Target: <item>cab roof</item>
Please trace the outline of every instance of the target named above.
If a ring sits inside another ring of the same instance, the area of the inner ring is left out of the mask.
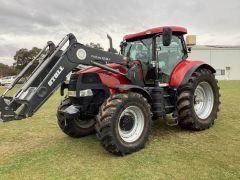
[[[142,32],[140,32],[133,34],[125,35],[123,39],[123,40],[128,41],[129,41],[139,38],[143,38],[145,36],[153,35],[155,34],[162,33],[164,28],[166,27],[170,27],[171,28],[173,33],[184,34],[188,33],[187,32],[187,29],[183,27],[175,26],[163,26],[159,27],[148,29]]]

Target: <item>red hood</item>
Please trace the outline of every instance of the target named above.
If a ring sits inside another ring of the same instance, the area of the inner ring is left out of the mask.
[[[94,73],[92,72],[97,73],[105,72],[107,71],[98,67],[92,66],[90,67],[89,67],[85,69],[75,72],[74,74],[87,73]],[[113,63],[109,64],[106,65],[114,69],[118,69],[119,71],[120,72],[125,74],[127,72],[127,68],[119,64]]]
[[[96,67],[93,67],[95,66],[84,69],[73,73],[76,74],[93,73],[97,73],[99,76],[103,84],[110,88],[111,88],[118,85],[123,84],[131,84],[131,83],[125,76],[118,74],[112,73],[103,69]],[[107,66],[108,66],[116,70],[116,68],[120,72],[124,74],[127,73],[127,68],[119,64],[111,63],[113,64],[107,64]]]

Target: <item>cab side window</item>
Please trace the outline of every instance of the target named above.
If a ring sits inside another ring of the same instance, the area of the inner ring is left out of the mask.
[[[181,39],[178,36],[174,35],[172,37],[171,44],[168,46],[163,46],[162,37],[161,35],[156,38],[156,42],[157,52],[156,51],[157,56],[157,60],[158,66],[160,69],[162,73],[161,82],[163,83],[167,83],[171,74],[171,73],[176,65],[183,59],[184,55],[184,51]]]

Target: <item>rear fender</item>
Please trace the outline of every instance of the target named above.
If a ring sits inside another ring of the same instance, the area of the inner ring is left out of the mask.
[[[177,65],[174,69],[170,77],[169,85],[172,87],[177,87],[188,82],[189,79],[194,72],[200,68],[203,68],[208,69],[212,72],[214,73],[216,72],[214,68],[211,66],[207,64],[202,61],[194,61],[184,60],[177,64]]]

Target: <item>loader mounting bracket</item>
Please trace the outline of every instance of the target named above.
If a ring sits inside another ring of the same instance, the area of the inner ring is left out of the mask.
[[[1,113],[0,120],[4,122],[14,120],[16,120],[16,115],[12,108],[7,104],[4,98],[5,97],[0,97],[0,111]]]

